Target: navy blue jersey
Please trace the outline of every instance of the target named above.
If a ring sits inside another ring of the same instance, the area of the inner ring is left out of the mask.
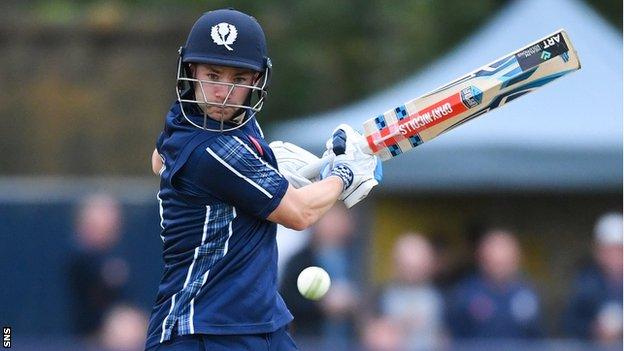
[[[520,276],[504,284],[497,285],[488,280],[481,274],[477,274],[459,282],[449,299],[448,314],[448,322],[450,331],[455,338],[495,338],[502,339],[539,338],[543,333],[540,321],[541,317],[539,297],[532,285],[526,281]]]
[[[162,231],[164,270],[149,325],[146,348],[171,338],[173,329],[178,335],[199,334],[249,334],[273,332],[291,321],[292,317],[277,290],[277,262],[276,225],[265,218],[278,206],[288,187],[288,182],[277,170],[277,162],[254,119],[239,129],[222,132],[210,132],[193,127],[181,116],[179,104],[175,102],[166,118],[165,127],[157,142],[157,151],[164,160],[158,197]],[[208,120],[208,128],[219,129],[219,122]],[[196,124],[203,125],[203,117],[189,116]]]

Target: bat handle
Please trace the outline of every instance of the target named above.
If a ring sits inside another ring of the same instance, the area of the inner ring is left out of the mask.
[[[333,161],[334,155],[329,155],[322,158],[299,169],[299,174],[304,177],[310,180],[316,178],[319,174],[324,164],[330,163]],[[359,146],[363,152],[370,154],[374,154],[373,153],[365,140],[364,140],[359,143]]]
[[[331,162],[334,156],[332,155],[328,155],[299,169],[298,173],[302,176],[308,179],[312,179],[316,178],[319,174],[323,165]]]

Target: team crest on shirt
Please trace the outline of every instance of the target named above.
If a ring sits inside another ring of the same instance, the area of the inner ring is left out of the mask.
[[[223,45],[228,51],[233,51],[232,47],[228,46],[234,43],[237,38],[237,30],[235,26],[231,24],[225,22],[221,22],[211,28],[211,36],[214,42],[218,45]]]

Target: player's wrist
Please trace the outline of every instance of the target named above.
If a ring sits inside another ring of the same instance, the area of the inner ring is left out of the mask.
[[[354,180],[354,176],[353,172],[347,165],[343,164],[338,164],[331,169],[330,176],[334,176],[340,178],[342,182],[342,191],[344,191],[352,185]]]
[[[331,192],[335,191],[338,197],[340,197],[344,192],[344,181],[339,176],[329,175],[322,180],[326,182],[327,182],[328,186],[327,192],[331,188]]]

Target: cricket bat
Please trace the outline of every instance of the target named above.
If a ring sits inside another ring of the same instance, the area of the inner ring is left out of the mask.
[[[368,120],[363,123],[363,135],[366,141],[360,146],[365,152],[379,156],[384,161],[391,159],[420,145],[470,120],[480,116],[573,71],[580,69],[580,61],[565,30],[561,29],[556,32],[532,43],[439,88],[405,103]],[[317,164],[309,165],[300,170],[301,175],[310,178],[317,176],[321,166],[327,160],[322,160]]]

